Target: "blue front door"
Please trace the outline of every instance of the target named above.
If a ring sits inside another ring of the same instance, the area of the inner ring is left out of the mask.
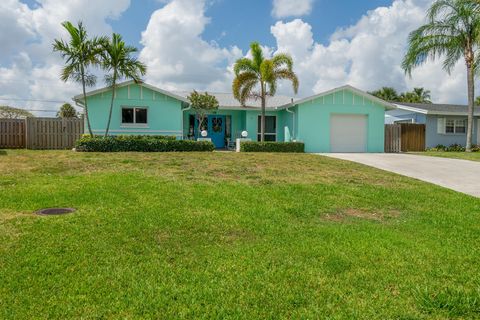
[[[225,146],[225,116],[213,115],[209,115],[208,118],[208,135],[211,139],[216,148],[224,148]]]

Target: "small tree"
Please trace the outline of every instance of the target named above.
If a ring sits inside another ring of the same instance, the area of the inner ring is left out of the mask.
[[[193,110],[195,111],[196,115],[196,119],[198,120],[198,124],[197,137],[201,130],[202,125],[208,113],[212,112],[218,109],[219,105],[218,101],[215,96],[211,95],[207,93],[201,94],[194,90],[187,98],[189,101]]]
[[[59,111],[58,111],[56,116],[59,118],[78,118],[77,112],[74,107],[70,104],[68,103],[66,103],[61,106]]]
[[[0,118],[11,119],[22,119],[28,117],[34,117],[34,115],[30,112],[23,109],[11,107],[9,106],[0,106]]]

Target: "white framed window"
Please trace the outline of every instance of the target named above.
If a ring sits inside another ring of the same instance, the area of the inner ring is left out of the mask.
[[[276,120],[276,116],[265,116],[265,141],[271,141],[275,142],[277,140],[276,138],[277,134],[276,133],[277,125]],[[261,115],[258,116],[257,127],[257,141],[261,141]]]
[[[121,121],[122,125],[147,125],[148,123],[148,108],[144,107],[122,107],[122,115],[121,113],[122,118]]]
[[[464,119],[441,118],[440,118],[438,118],[437,127],[437,133],[446,134],[465,134],[466,132],[466,120]]]
[[[462,133],[462,134],[466,133],[466,120],[455,120],[455,133]]]

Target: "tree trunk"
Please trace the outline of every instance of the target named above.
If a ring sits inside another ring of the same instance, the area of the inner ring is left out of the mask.
[[[467,63],[467,75],[468,97],[468,109],[467,114],[468,112],[467,123],[467,130],[466,151],[471,152],[472,143],[473,127],[474,100],[474,72],[473,63]]]
[[[108,135],[110,125],[114,101],[116,88],[116,71],[114,71],[112,87],[112,94],[110,108],[109,113],[108,120],[104,137],[106,138]],[[134,111],[135,113],[135,110]]]
[[[93,133],[91,127],[90,120],[88,114],[88,108],[86,92],[85,79],[84,69],[82,65],[81,70],[82,84],[83,90],[84,106],[85,114],[85,118],[87,122],[87,126],[90,136],[93,137]]]
[[[261,86],[261,123],[260,134],[261,138],[260,141],[263,142],[265,141],[265,124],[266,102],[265,85],[262,81]]]

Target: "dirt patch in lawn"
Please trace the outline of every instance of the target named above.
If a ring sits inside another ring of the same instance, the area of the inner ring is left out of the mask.
[[[325,215],[323,219],[328,221],[339,222],[344,222],[352,219],[361,219],[382,222],[388,219],[399,217],[400,213],[398,210],[390,210],[386,212],[374,211],[368,211],[363,209],[355,208],[347,208],[345,209],[340,209],[336,212]]]

